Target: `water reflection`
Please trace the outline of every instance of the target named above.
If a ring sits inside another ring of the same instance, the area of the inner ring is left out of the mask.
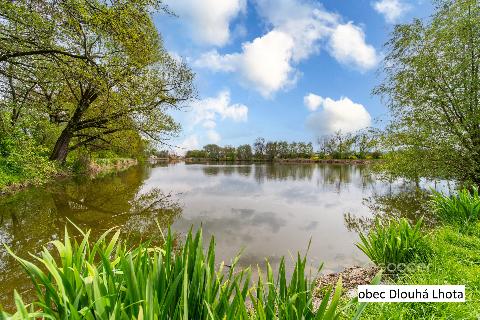
[[[68,220],[85,229],[91,229],[93,240],[109,228],[121,226],[124,233],[128,233],[132,241],[144,238],[149,238],[158,233],[156,221],[165,226],[170,225],[181,214],[181,207],[172,195],[163,193],[160,189],[156,188],[144,193],[139,193],[143,180],[149,175],[149,168],[139,167],[114,175],[96,179],[78,179],[56,183],[43,188],[34,188],[0,199],[0,242],[9,246],[20,256],[27,257],[29,252],[38,253],[42,247],[52,240],[61,238]],[[0,246],[0,303],[6,305],[11,302],[13,288],[26,289],[29,284],[18,264],[12,258],[7,255],[5,248]]]
[[[216,236],[218,260],[230,261],[243,247],[244,251],[240,262],[243,266],[262,264],[267,257],[275,268],[281,257],[305,251],[310,241],[309,261],[314,267],[325,261],[325,271],[335,271],[347,266],[367,263],[367,258],[353,245],[358,241],[357,226],[363,218],[366,222],[379,212],[417,212],[411,207],[423,201],[421,197],[410,194],[411,190],[379,181],[369,174],[368,167],[330,164],[209,164],[189,164],[177,163],[133,168],[121,173],[97,179],[82,179],[63,181],[41,188],[34,188],[0,199],[0,242],[5,243],[21,256],[27,256],[28,252],[37,253],[48,241],[62,237],[65,224],[69,220],[86,229],[92,229],[93,239],[111,227],[121,226],[123,231],[135,240],[150,238],[157,233],[157,220],[162,227],[170,226],[178,233],[186,233],[193,225],[196,229],[202,225],[205,237]],[[26,281],[18,265],[11,260],[1,246],[0,251],[0,303],[11,302],[13,288],[25,289]]]
[[[390,183],[386,191],[376,191],[370,196],[364,199],[363,204],[371,210],[369,216],[358,216],[349,212],[344,214],[345,224],[348,230],[359,232],[366,232],[377,218],[382,220],[406,218],[413,223],[417,222],[419,218],[423,218],[426,225],[434,225],[436,222],[432,211],[429,207],[429,201],[431,194],[430,188],[419,188],[413,183],[402,181],[400,182]],[[436,185],[431,186],[434,190]]]

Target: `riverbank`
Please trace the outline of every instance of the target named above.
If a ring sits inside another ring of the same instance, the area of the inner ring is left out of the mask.
[[[465,235],[454,228],[448,226],[435,229],[429,236],[429,244],[434,250],[433,256],[427,266],[414,272],[401,274],[396,278],[384,276],[382,280],[383,284],[416,284],[420,285],[437,284],[458,284],[466,286],[466,303],[372,303],[367,305],[360,319],[473,319],[477,317],[480,309],[480,267],[479,263],[480,241],[480,225],[478,224]],[[370,284],[379,269],[375,267],[350,267],[341,272],[325,275],[312,282],[311,292],[313,308],[316,310],[325,296],[325,289],[337,285],[340,277],[342,281],[342,297],[336,312],[341,313],[341,318],[348,319],[352,318],[356,311],[356,305],[348,307],[351,299],[355,297],[357,285]],[[132,272],[133,277],[143,277],[147,274]],[[252,305],[248,303],[246,311],[251,312]],[[189,276],[188,287],[194,284]],[[184,250],[187,246],[181,245],[179,251]],[[275,284],[275,288],[279,289],[279,284]],[[238,280],[231,280],[238,285]]]
[[[83,160],[67,166],[52,165],[50,170],[44,173],[40,173],[34,177],[18,178],[19,181],[2,185],[0,183],[0,196],[12,194],[32,186],[38,186],[59,179],[71,177],[78,175],[85,175],[91,177],[91,178],[125,170],[135,165],[138,165],[138,160],[131,158],[99,158],[97,159]]]
[[[94,159],[88,162],[85,173],[90,177],[94,177],[125,170],[133,166],[138,165],[138,160],[131,158],[114,158],[110,159],[108,158],[106,159]]]
[[[184,158],[183,161],[188,164],[196,164],[219,163],[274,163],[297,164],[312,164],[316,163],[325,164],[345,164],[364,165],[372,163],[380,159],[304,159],[300,158],[290,159],[275,159],[271,161],[267,160],[256,159],[246,160],[219,160],[203,158]]]
[[[431,231],[428,237],[429,246],[433,251],[430,261],[424,266],[416,268],[414,272],[406,272],[394,277],[387,274],[382,277],[382,284],[411,285],[466,285],[466,303],[372,303],[367,306],[360,319],[475,319],[479,317],[480,303],[480,245],[480,224],[477,223],[465,234],[450,226],[443,226]],[[322,288],[335,285],[340,277],[343,284],[343,295],[341,304],[346,307],[351,298],[356,296],[358,285],[370,284],[379,268],[374,266],[368,267],[353,266],[340,272],[321,276],[316,281],[315,297],[322,298]],[[348,319],[352,318],[357,309],[352,307],[345,312],[344,318]]]
[[[397,279],[389,278],[382,279],[386,284],[425,285],[465,285],[466,303],[373,303],[368,305],[361,319],[477,319],[479,315],[480,301],[480,224],[476,223],[467,233],[462,233],[456,228],[449,226],[443,226],[433,231],[428,237],[429,246],[433,251],[431,259],[424,268],[418,268],[415,272],[401,274]]]

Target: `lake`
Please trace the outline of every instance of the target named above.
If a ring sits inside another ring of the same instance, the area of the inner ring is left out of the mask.
[[[192,227],[202,226],[205,238],[215,234],[218,260],[228,261],[243,249],[240,265],[262,265],[267,257],[275,268],[282,256],[296,255],[297,250],[304,254],[310,243],[308,258],[313,267],[324,262],[324,272],[338,271],[347,266],[367,264],[368,260],[355,245],[359,238],[356,230],[366,224],[373,215],[387,211],[391,214],[403,215],[407,213],[417,215],[422,209],[422,195],[412,191],[411,185],[378,181],[369,172],[368,166],[321,164],[177,164],[137,166],[122,172],[95,179],[81,178],[61,180],[42,187],[31,188],[0,199],[0,242],[9,246],[21,257],[28,257],[28,252],[37,254],[49,241],[62,238],[68,219],[84,229],[91,229],[93,239],[109,228],[119,226],[133,241],[155,238],[159,233],[156,221],[163,227],[170,225],[174,231],[184,234]],[[8,307],[12,301],[14,287],[28,296],[29,284],[21,268],[7,253],[2,244],[0,251],[0,303]]]

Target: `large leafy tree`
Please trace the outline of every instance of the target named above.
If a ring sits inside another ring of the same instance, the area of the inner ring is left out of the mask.
[[[385,76],[385,81],[373,91],[384,97],[392,112],[392,120],[383,139],[383,146],[386,151],[391,151],[387,155],[385,165],[394,175],[412,178],[424,177],[453,179],[480,184],[480,79],[479,75],[480,61],[480,4],[478,0],[436,1],[436,11],[428,21],[414,20],[411,24],[397,25],[387,45],[388,50],[383,69]]]
[[[163,48],[160,37],[151,19],[151,11],[161,7],[161,2],[153,0],[114,1],[98,0],[81,1],[77,0],[45,1],[23,0],[0,5],[0,16],[4,21],[0,30],[0,62],[4,83],[10,83],[10,78],[15,78],[15,85],[5,86],[11,98],[14,91],[22,92],[31,87],[27,97],[51,123],[56,124],[60,129],[53,145],[50,159],[64,162],[70,150],[82,148],[102,148],[122,138],[122,134],[127,139],[134,134],[162,142],[180,128],[167,112],[172,108],[176,108],[195,94],[192,85],[193,75],[185,64],[172,58]],[[19,118],[17,103],[11,106],[11,120]],[[13,68],[24,72],[10,72]]]

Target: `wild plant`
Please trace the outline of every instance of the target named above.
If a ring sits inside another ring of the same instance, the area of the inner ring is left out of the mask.
[[[342,285],[340,279],[335,289],[327,288],[317,308],[314,304],[314,281],[306,275],[306,257],[298,256],[291,278],[288,282],[285,261],[281,260],[276,279],[270,264],[266,263],[266,278],[259,272],[258,281],[252,286],[250,268],[237,269],[238,255],[229,267],[224,264],[216,265],[215,254],[215,242],[213,236],[206,251],[203,246],[202,231],[189,232],[183,244],[174,249],[174,238],[169,230],[162,247],[150,247],[146,242],[129,250],[124,241],[119,240],[120,232],[107,231],[95,242],[90,241],[90,233],[78,229],[81,235],[79,242],[65,230],[64,241],[52,241],[60,259],[55,259],[50,251],[44,248],[40,256],[31,255],[34,262],[18,257],[9,249],[10,254],[21,264],[31,279],[37,296],[32,303],[26,305],[15,291],[16,314],[10,315],[0,311],[0,318],[19,319],[196,319],[338,319],[342,310],[338,307]],[[357,304],[359,316],[365,304]]]
[[[461,190],[455,195],[447,196],[442,193],[434,191],[430,203],[435,214],[442,222],[464,228],[469,226],[473,223],[477,223],[480,218],[480,199],[478,187],[472,187],[471,191],[465,188]]]
[[[357,247],[369,257],[369,259],[377,265],[385,267],[391,264],[397,265],[401,263],[406,264],[415,261],[426,261],[430,252],[426,239],[426,234],[422,232],[421,228],[423,224],[422,218],[415,224],[411,225],[407,219],[403,218],[397,221],[392,220],[385,222],[381,222],[378,218],[375,222],[374,225],[367,234],[360,233],[361,242],[357,243]]]

